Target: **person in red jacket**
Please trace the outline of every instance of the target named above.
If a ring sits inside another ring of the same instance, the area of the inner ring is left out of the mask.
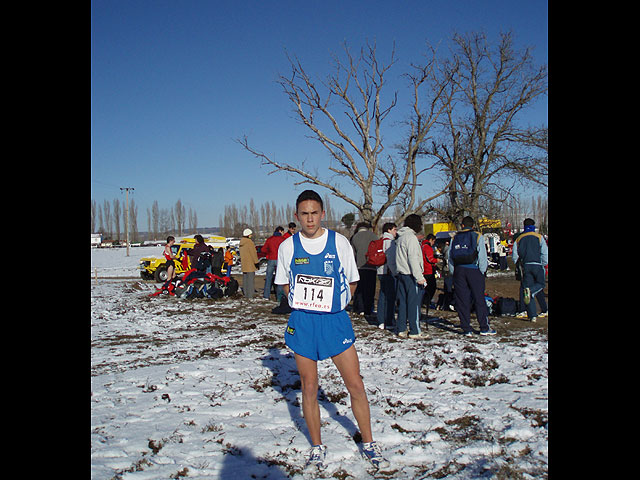
[[[273,235],[266,240],[261,250],[266,254],[267,264],[265,283],[263,294],[264,299],[270,299],[270,295],[276,269],[278,256],[278,248],[285,238],[283,235],[284,229],[282,226],[278,226],[275,230]],[[276,299],[279,304],[284,294],[284,288],[280,285],[276,285]]]
[[[297,227],[295,222],[290,222],[288,225],[288,230],[283,236],[283,240],[295,234],[296,233],[296,229]]]
[[[422,248],[424,268],[423,274],[426,280],[426,285],[422,301],[426,308],[425,318],[428,319],[428,313],[431,300],[436,290],[436,278],[435,276],[437,260],[435,257],[433,248],[436,238],[433,234],[428,234],[422,244]]]

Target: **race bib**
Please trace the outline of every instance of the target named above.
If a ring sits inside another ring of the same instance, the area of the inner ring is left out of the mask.
[[[292,308],[316,311],[321,312],[331,312],[334,287],[334,278],[301,274],[297,274],[295,278],[295,282],[293,302]]]

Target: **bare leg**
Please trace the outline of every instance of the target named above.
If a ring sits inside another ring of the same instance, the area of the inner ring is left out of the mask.
[[[312,441],[312,445],[317,445],[321,444],[320,414],[318,400],[318,383],[317,362],[297,354],[295,354],[295,358],[301,381],[302,395],[302,405],[304,418]]]
[[[351,407],[361,433],[363,442],[369,442],[373,441],[370,419],[370,409],[363,381],[360,375],[359,362],[358,356],[355,347],[352,345],[349,349],[334,357],[331,358],[338,369],[349,392],[351,400]]]

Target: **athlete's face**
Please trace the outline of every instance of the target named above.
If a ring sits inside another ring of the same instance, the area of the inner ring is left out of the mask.
[[[320,229],[321,225],[321,221],[324,217],[325,213],[322,209],[321,204],[315,200],[304,200],[298,204],[297,211],[295,215],[296,219],[301,223],[301,231],[304,236],[308,238],[314,238],[322,233]]]

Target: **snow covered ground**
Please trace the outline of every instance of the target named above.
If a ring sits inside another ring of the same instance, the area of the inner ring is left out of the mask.
[[[137,277],[137,260],[150,248],[158,255],[162,247],[142,247],[126,253],[126,249],[92,250],[91,309],[91,466],[93,480],[193,478],[204,479],[302,479],[304,459],[310,445],[301,410],[300,384],[293,356],[283,343],[286,317],[270,313],[275,303],[260,299],[181,300],[166,296],[150,297],[158,285],[133,279],[93,280],[93,268],[109,268],[109,277]],[[378,472],[377,478],[411,479],[434,478],[464,479],[479,478],[546,478],[548,457],[548,340],[544,328],[509,328],[509,319],[491,319],[498,336],[462,338],[448,321],[430,321],[429,339],[421,341],[399,339],[354,317],[361,368],[370,403],[374,438],[379,441],[392,465],[388,472]],[[356,479],[371,478],[369,465],[358,455],[357,428],[347,393],[331,360],[319,362],[323,442],[328,446],[329,467],[324,478]]]

